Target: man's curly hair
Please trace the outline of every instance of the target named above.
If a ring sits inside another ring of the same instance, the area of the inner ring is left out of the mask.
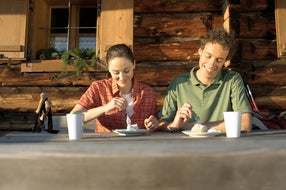
[[[210,42],[212,43],[216,43],[220,44],[225,48],[229,49],[229,53],[226,59],[229,60],[231,59],[236,52],[237,48],[237,40],[235,39],[235,35],[233,32],[229,33],[226,30],[222,28],[215,28],[210,31],[204,36],[201,39],[201,49],[204,49],[205,45]]]

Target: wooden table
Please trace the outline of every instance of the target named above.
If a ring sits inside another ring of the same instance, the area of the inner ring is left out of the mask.
[[[143,136],[129,137],[123,137],[113,133],[85,133],[83,139],[76,141],[69,141],[67,132],[57,134],[22,132],[0,132],[0,189],[7,189],[49,189],[82,189],[143,189],[220,189],[242,189],[277,190],[286,188],[286,130],[276,130],[274,131],[259,131],[248,133],[243,133],[240,138],[229,139],[222,135],[210,138],[192,138],[182,133],[168,133],[158,132]]]

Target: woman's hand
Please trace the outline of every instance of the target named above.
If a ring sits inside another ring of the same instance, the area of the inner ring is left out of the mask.
[[[121,110],[125,110],[127,107],[128,106],[126,100],[124,98],[120,97],[114,97],[116,98],[112,98],[112,99],[109,103],[105,105],[105,112],[107,112],[111,111],[115,109],[117,109],[121,111]]]
[[[159,123],[156,117],[152,115],[151,116],[150,115],[148,119],[147,117],[144,121],[144,124],[146,128],[149,132],[152,132],[156,130],[157,128],[158,130],[159,124]]]

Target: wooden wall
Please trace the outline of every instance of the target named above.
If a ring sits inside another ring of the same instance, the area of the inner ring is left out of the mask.
[[[198,1],[180,0],[134,0],[134,48],[137,64],[135,75],[138,80],[152,86],[156,90],[159,108],[161,106],[166,92],[166,88],[174,77],[189,70],[197,64],[198,59],[199,37],[207,33],[211,28],[224,26],[224,17],[225,5],[224,1],[202,0]],[[277,59],[275,22],[274,13],[274,2],[266,0],[255,1],[241,0],[239,1],[230,1],[230,28],[235,31],[240,42],[240,46],[237,56],[231,63],[230,67],[239,71],[247,77],[259,108],[274,110],[286,110],[285,91],[286,82],[284,77],[286,69],[286,62]],[[40,92],[47,92],[53,104],[52,110],[56,114],[63,114],[69,112],[92,81],[109,77],[107,72],[87,73],[80,77],[67,76],[59,79],[55,79],[58,73],[21,73],[19,64],[1,64],[0,69],[0,117],[6,126],[14,125],[18,118],[19,123],[29,120],[27,114],[36,110],[39,99]],[[16,117],[16,120],[10,119]]]
[[[232,19],[232,28],[236,31],[240,44],[240,51],[238,52],[239,58],[237,68],[241,73],[246,75],[251,88],[255,97],[255,99],[260,109],[281,110],[286,110],[286,96],[285,98],[286,90],[285,86],[286,84],[285,76],[286,66],[286,60],[280,59],[277,58],[276,32],[275,23],[275,12],[274,14],[275,6],[274,1],[263,0],[257,1],[253,1],[241,0],[240,3],[233,3],[230,12]]]

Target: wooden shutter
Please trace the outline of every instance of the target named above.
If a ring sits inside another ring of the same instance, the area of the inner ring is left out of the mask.
[[[26,49],[26,34],[27,24],[28,4],[28,0],[1,0],[0,3],[0,29],[1,27],[0,34],[0,49],[1,59],[25,59],[26,53],[25,55]]]
[[[101,0],[100,8],[98,17],[97,32],[97,38],[96,43],[97,53],[100,52],[98,57],[102,60],[105,60],[106,52],[110,46],[120,43],[124,43],[128,45],[133,49],[133,6],[134,0]]]
[[[286,1],[284,0],[276,0],[275,17],[276,28],[277,44],[278,58],[285,58],[286,56]]]

